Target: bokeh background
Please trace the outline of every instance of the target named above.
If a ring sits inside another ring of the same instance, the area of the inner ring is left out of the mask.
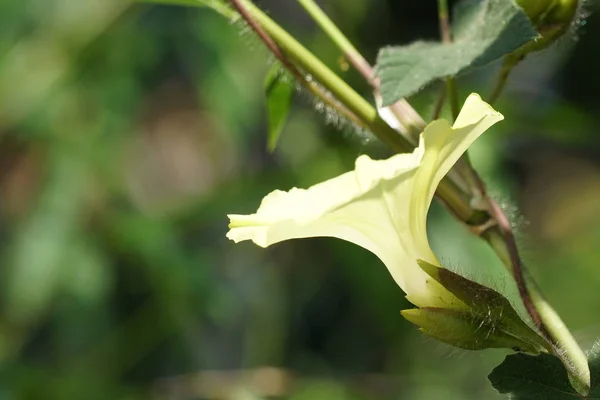
[[[296,93],[294,107],[277,151],[267,152],[263,79],[272,61],[258,40],[242,25],[230,23],[210,10],[139,4],[119,0],[2,0],[0,12],[0,399],[325,399],[499,399],[485,377],[508,354],[503,351],[470,352],[453,349],[425,337],[399,315],[399,310],[410,307],[382,264],[366,250],[330,238],[287,242],[264,251],[248,243],[236,245],[226,239],[227,213],[252,213],[264,195],[273,189],[306,186],[348,170],[359,153],[383,154],[382,148],[368,134],[340,124],[302,92]],[[508,211],[516,227],[526,259],[541,288],[586,348],[600,335],[600,113],[600,17],[592,13],[567,37],[546,52],[533,55],[514,72],[498,108],[508,119],[479,140],[472,152],[474,163]],[[328,0],[320,3],[371,61],[381,46],[437,38],[436,1]],[[474,270],[498,265],[495,255],[437,206],[430,212],[432,244],[445,262]],[[294,1],[264,0],[259,4],[367,97],[368,88]],[[490,93],[497,64],[458,80],[463,98],[471,91]],[[429,119],[439,87],[434,85],[410,100]]]

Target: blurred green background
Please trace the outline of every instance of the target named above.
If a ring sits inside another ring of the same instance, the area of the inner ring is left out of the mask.
[[[343,125],[300,91],[277,151],[267,153],[263,81],[272,59],[246,27],[228,22],[209,10],[137,4],[121,0],[3,0],[0,4],[0,350],[0,399],[352,399],[499,399],[485,377],[508,354],[503,351],[468,352],[450,348],[421,335],[398,311],[410,307],[382,264],[365,250],[333,239],[293,240],[263,251],[249,243],[235,245],[226,239],[227,213],[252,213],[268,191],[312,184],[348,170],[359,153],[383,154],[382,149],[368,134]],[[498,108],[508,119],[477,142],[471,156],[494,193],[506,207],[520,235],[524,256],[543,291],[586,348],[600,335],[600,132],[600,51],[600,17],[592,14],[552,49],[529,57],[512,76]],[[380,46],[437,38],[436,1],[362,0],[326,0],[323,7],[371,61]],[[436,206],[430,214],[432,243],[444,263],[474,270],[499,265],[493,253]],[[368,88],[294,1],[264,0],[259,4],[348,81],[369,97]],[[489,94],[497,64],[458,81],[463,99],[471,90]],[[439,87],[434,85],[410,100],[429,119]]]

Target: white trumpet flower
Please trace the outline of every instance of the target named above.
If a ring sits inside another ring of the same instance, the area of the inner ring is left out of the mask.
[[[354,170],[313,186],[306,190],[294,188],[287,192],[276,190],[265,197],[256,213],[249,215],[230,215],[228,238],[236,242],[250,240],[259,246],[266,247],[285,240],[312,237],[334,237],[354,243],[374,253],[385,265],[410,302],[419,308],[401,312],[404,317],[420,327],[421,331],[454,346],[472,349],[492,347],[509,347],[533,353],[549,350],[548,343],[543,339],[522,320],[503,296],[493,290],[461,277],[443,268],[430,247],[426,229],[427,214],[438,184],[474,141],[483,133],[504,117],[474,93],[466,101],[453,126],[447,120],[437,120],[428,125],[420,137],[419,146],[410,154],[398,154],[386,160],[375,161],[365,155],[358,157]]]
[[[462,308],[464,304],[423,271],[417,263],[418,258],[439,267],[439,262],[429,246],[426,230],[427,213],[439,182],[473,142],[484,132],[504,117],[473,93],[467,100],[453,126],[445,120],[438,120],[428,125],[421,136],[419,146],[410,154],[398,154],[386,160],[376,161],[364,155],[357,158],[355,170],[315,185],[306,190],[294,188],[287,192],[276,190],[265,197],[256,213],[251,215],[230,215],[230,230],[227,237],[236,242],[251,240],[259,246],[266,247],[285,240],[310,237],[334,237],[354,243],[374,253],[385,265],[410,302],[420,307]]]

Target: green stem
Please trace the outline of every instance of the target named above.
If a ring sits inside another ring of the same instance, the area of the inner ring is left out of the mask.
[[[438,0],[438,16],[440,31],[442,38],[443,43],[447,44],[451,43],[451,30],[449,22],[449,14],[447,0]]]
[[[439,28],[443,44],[450,44],[452,41],[452,33],[449,21],[449,12],[447,0],[438,0],[438,12]],[[446,93],[450,102],[451,112],[454,120],[458,117],[459,109],[459,102],[455,79],[454,77],[446,77]]]
[[[361,96],[345,82],[334,73],[328,67],[258,8],[251,2],[247,0],[240,1],[262,27],[277,43],[286,54],[295,61],[298,65],[322,84],[335,96],[370,127],[376,127],[374,132],[381,140],[390,145],[395,150],[401,152],[411,151],[410,145],[393,130],[385,130],[380,127],[379,117],[376,110]]]
[[[342,52],[347,59],[372,87],[375,93],[375,98],[380,98],[379,90],[380,82],[375,75],[373,68],[357,49],[321,8],[316,4],[314,0],[298,0],[298,1],[325,33]],[[389,107],[389,109],[399,122],[399,131],[405,134],[413,147],[418,143],[418,136],[423,130],[426,124],[423,119],[405,99],[401,99]]]
[[[291,58],[304,70],[311,75],[324,86],[344,105],[366,124],[365,125],[383,142],[395,151],[400,153],[413,151],[413,147],[408,140],[400,135],[385,122],[381,118],[375,108],[370,104],[351,87],[332,71],[321,61],[257,7],[250,0],[240,0],[262,27],[277,43],[286,54]],[[437,195],[456,217],[463,221],[468,221],[474,215],[469,203],[470,196],[459,189],[457,185],[448,179],[444,179],[438,186]]]
[[[561,359],[567,370],[570,382],[577,391],[584,396],[589,393],[591,382],[590,372],[587,357],[578,344],[573,336],[560,317],[542,295],[533,280],[526,274],[529,289],[532,300],[541,317],[550,336],[555,339],[556,344],[555,355]]]
[[[298,0],[298,1],[327,35],[338,47],[344,54],[358,71],[371,83],[374,79],[372,67],[345,35],[341,31],[333,22],[313,0]]]
[[[333,98],[320,86],[313,81],[308,79],[303,72],[298,69],[286,56],[272,39],[249,13],[247,9],[241,4],[239,0],[231,0],[231,3],[256,34],[257,34],[264,44],[288,71],[295,77],[297,81],[325,104],[339,114],[352,121],[360,126],[365,126],[360,119]]]
[[[572,385],[581,394],[586,396],[589,391],[591,382],[589,366],[586,356],[560,317],[542,295],[532,277],[519,262],[514,260],[516,248],[513,237],[506,237],[498,226],[489,230],[483,235],[498,256],[515,277],[520,292],[524,289],[526,293],[520,295],[531,316],[531,307],[534,311],[532,318],[544,336],[552,343],[555,355],[563,362]],[[515,264],[519,266],[520,271],[515,271]],[[511,251],[511,243],[515,248]],[[519,282],[520,278],[524,282]]]
[[[507,56],[504,61],[498,75],[495,86],[489,98],[489,103],[494,104],[498,99],[502,93],[506,85],[509,76],[513,68],[518,64],[519,60],[514,57]]]
[[[452,114],[453,120],[456,120],[460,111],[459,101],[458,94],[456,86],[455,77],[446,77],[446,86],[449,99],[450,103],[451,112]]]
[[[432,116],[432,120],[435,120],[439,118],[445,102],[447,93],[447,88],[444,84],[444,86],[442,86],[439,93],[438,98],[435,104],[434,110]]]

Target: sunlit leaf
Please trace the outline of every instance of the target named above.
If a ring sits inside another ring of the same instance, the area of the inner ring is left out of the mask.
[[[381,50],[378,57],[377,72],[381,80],[381,90],[384,106],[392,104],[401,98],[411,95],[433,81],[448,76],[454,76],[471,69],[485,65],[516,50],[538,36],[523,10],[511,0],[484,0],[476,3],[469,1],[470,7],[461,7],[460,10],[465,13],[456,17],[460,22],[454,42],[448,45],[437,42],[419,41],[406,46],[388,47]]]
[[[265,92],[267,97],[268,135],[268,141],[267,146],[269,151],[273,151],[276,147],[288,116],[291,104],[293,91],[293,82],[286,76],[281,68],[278,64],[274,64],[267,76],[265,83]]]

